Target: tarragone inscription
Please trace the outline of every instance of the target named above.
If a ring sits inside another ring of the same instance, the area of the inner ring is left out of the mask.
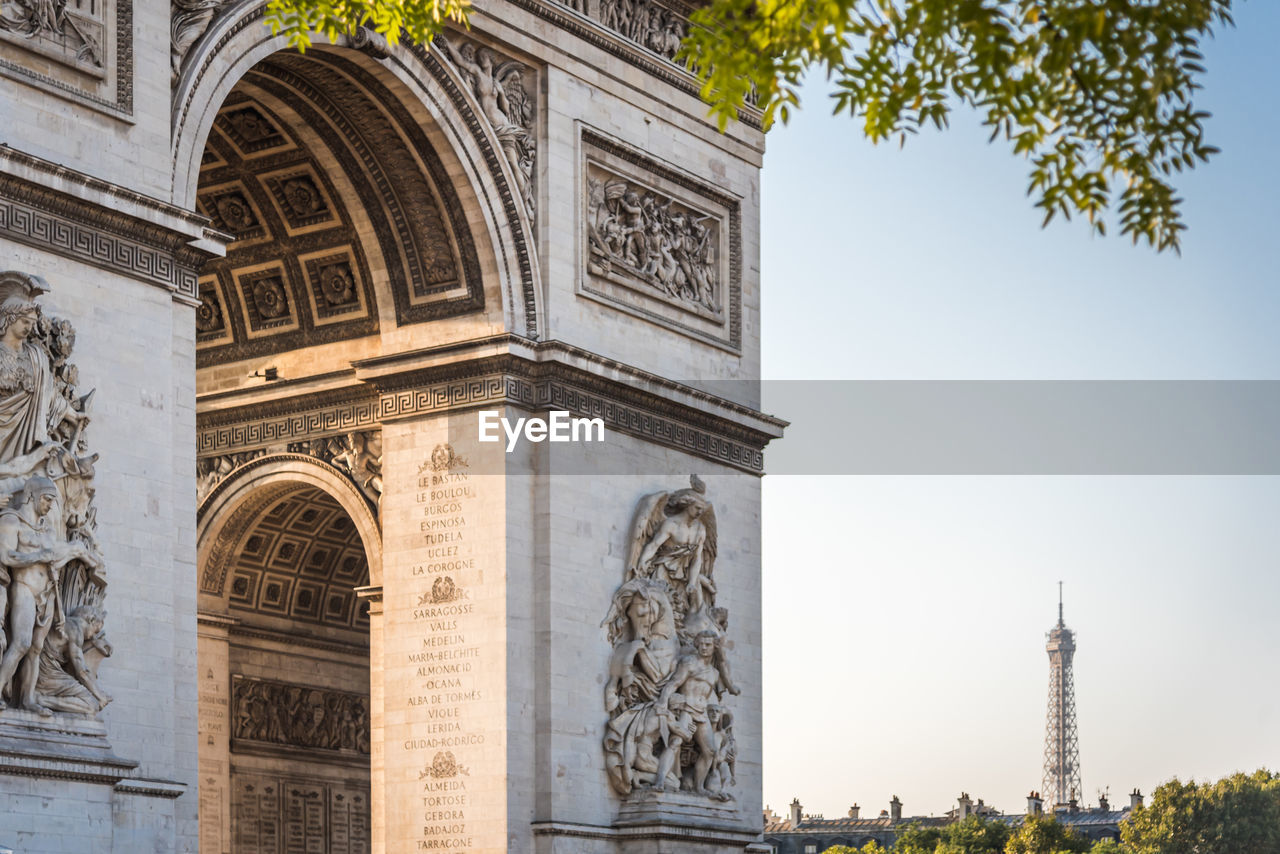
[[[421,801],[421,833],[416,842],[417,851],[464,851],[477,845],[472,821],[473,793],[468,790],[469,764],[485,743],[485,734],[471,726],[476,706],[487,699],[479,684],[483,666],[481,646],[476,642],[480,617],[471,592],[484,581],[472,524],[480,500],[479,481],[468,470],[468,464],[447,445],[439,445],[418,470],[415,498],[421,543],[412,572],[414,581],[412,619],[417,628],[418,645],[406,653],[412,688],[405,699],[415,724],[398,747],[413,759],[408,764],[417,770]]]

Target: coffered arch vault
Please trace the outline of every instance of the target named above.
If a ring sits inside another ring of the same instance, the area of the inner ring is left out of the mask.
[[[275,242],[278,231],[310,253],[321,229],[316,221],[333,188],[345,206],[334,218],[379,247],[366,258],[376,285],[369,311],[382,328],[482,310],[509,331],[537,339],[540,293],[532,216],[516,188],[495,130],[478,110],[471,91],[443,50],[399,45],[376,55],[320,42],[301,56],[264,30],[260,7],[235,7],[215,21],[188,53],[172,99],[173,202],[199,210],[237,237],[209,192],[225,192],[237,179],[248,183],[244,205],[227,210],[267,218],[258,237],[249,219],[240,219],[246,248]],[[309,321],[320,342],[357,335],[358,318],[365,316],[358,258],[352,258],[352,296],[347,296],[346,278],[329,264],[323,275],[310,255],[294,265],[298,283],[281,283],[286,297],[294,293],[299,311],[278,307],[279,293],[269,280],[255,289],[270,311],[279,311],[266,325],[246,303],[264,271],[245,269],[249,282],[203,281],[204,293],[227,300],[224,330],[208,301],[202,308],[201,365],[241,359],[264,348],[249,341],[297,332]],[[264,136],[257,144],[276,143],[273,152],[243,152],[236,144],[230,123],[257,120],[236,111],[237,104],[251,106],[266,122],[252,126]],[[309,187],[295,181],[286,188],[275,167],[291,161],[306,180],[318,166],[337,171]],[[325,299],[325,281],[345,316],[335,320],[328,303],[311,310],[315,293]],[[386,293],[377,292],[381,257],[386,259]],[[232,162],[220,152],[253,155]],[[458,270],[439,262],[451,253]],[[441,252],[441,237],[449,241],[449,253]],[[382,248],[395,241],[405,249]]]
[[[387,96],[374,76],[337,55],[284,53],[260,61],[240,80],[217,113],[202,158],[195,206],[220,229],[236,236],[225,257],[208,265],[201,276],[197,331],[198,361],[203,366],[378,333],[380,324],[403,325],[482,309],[484,296],[477,253],[457,195],[441,161],[421,131]]]
[[[237,468],[200,504],[198,524],[201,611],[212,613],[229,613],[286,626],[300,622],[312,627],[368,632],[367,612],[357,599],[355,588],[381,584],[381,535],[374,506],[339,469],[305,454],[266,455]]]

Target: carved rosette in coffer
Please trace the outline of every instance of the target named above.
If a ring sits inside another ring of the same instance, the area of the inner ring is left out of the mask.
[[[584,130],[582,136],[581,269],[579,293],[685,334],[735,349],[740,346],[741,260],[740,202],[732,197],[620,143]]]

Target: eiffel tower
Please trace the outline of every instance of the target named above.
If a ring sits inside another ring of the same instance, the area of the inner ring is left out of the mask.
[[[1042,789],[1046,805],[1066,804],[1081,797],[1082,789],[1080,771],[1079,748],[1074,691],[1072,661],[1076,649],[1074,633],[1063,622],[1062,583],[1059,582],[1059,620],[1049,633],[1046,648],[1050,661],[1050,675],[1047,710]]]

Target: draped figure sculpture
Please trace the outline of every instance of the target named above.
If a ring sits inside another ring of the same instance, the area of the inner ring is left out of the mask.
[[[49,288],[39,276],[13,271],[0,273],[0,676],[0,708],[21,708],[45,716],[58,712],[93,716],[111,699],[97,684],[96,664],[112,650],[103,633],[104,562],[97,546],[93,480],[96,455],[88,455],[85,437],[92,394],[79,395],[77,368],[68,361],[76,338],[70,322],[44,316],[35,300]]]
[[[638,504],[633,521],[623,584],[615,592],[605,626],[612,651],[605,691],[605,708],[609,716],[604,739],[605,767],[611,785],[623,798],[638,789],[679,790],[723,801],[731,800],[732,762],[736,750],[731,729],[733,717],[722,704],[724,696],[741,693],[730,674],[724,646],[728,623],[727,609],[715,606],[716,586],[712,578],[717,546],[716,516],[703,482],[694,475],[688,488],[645,496]]]

